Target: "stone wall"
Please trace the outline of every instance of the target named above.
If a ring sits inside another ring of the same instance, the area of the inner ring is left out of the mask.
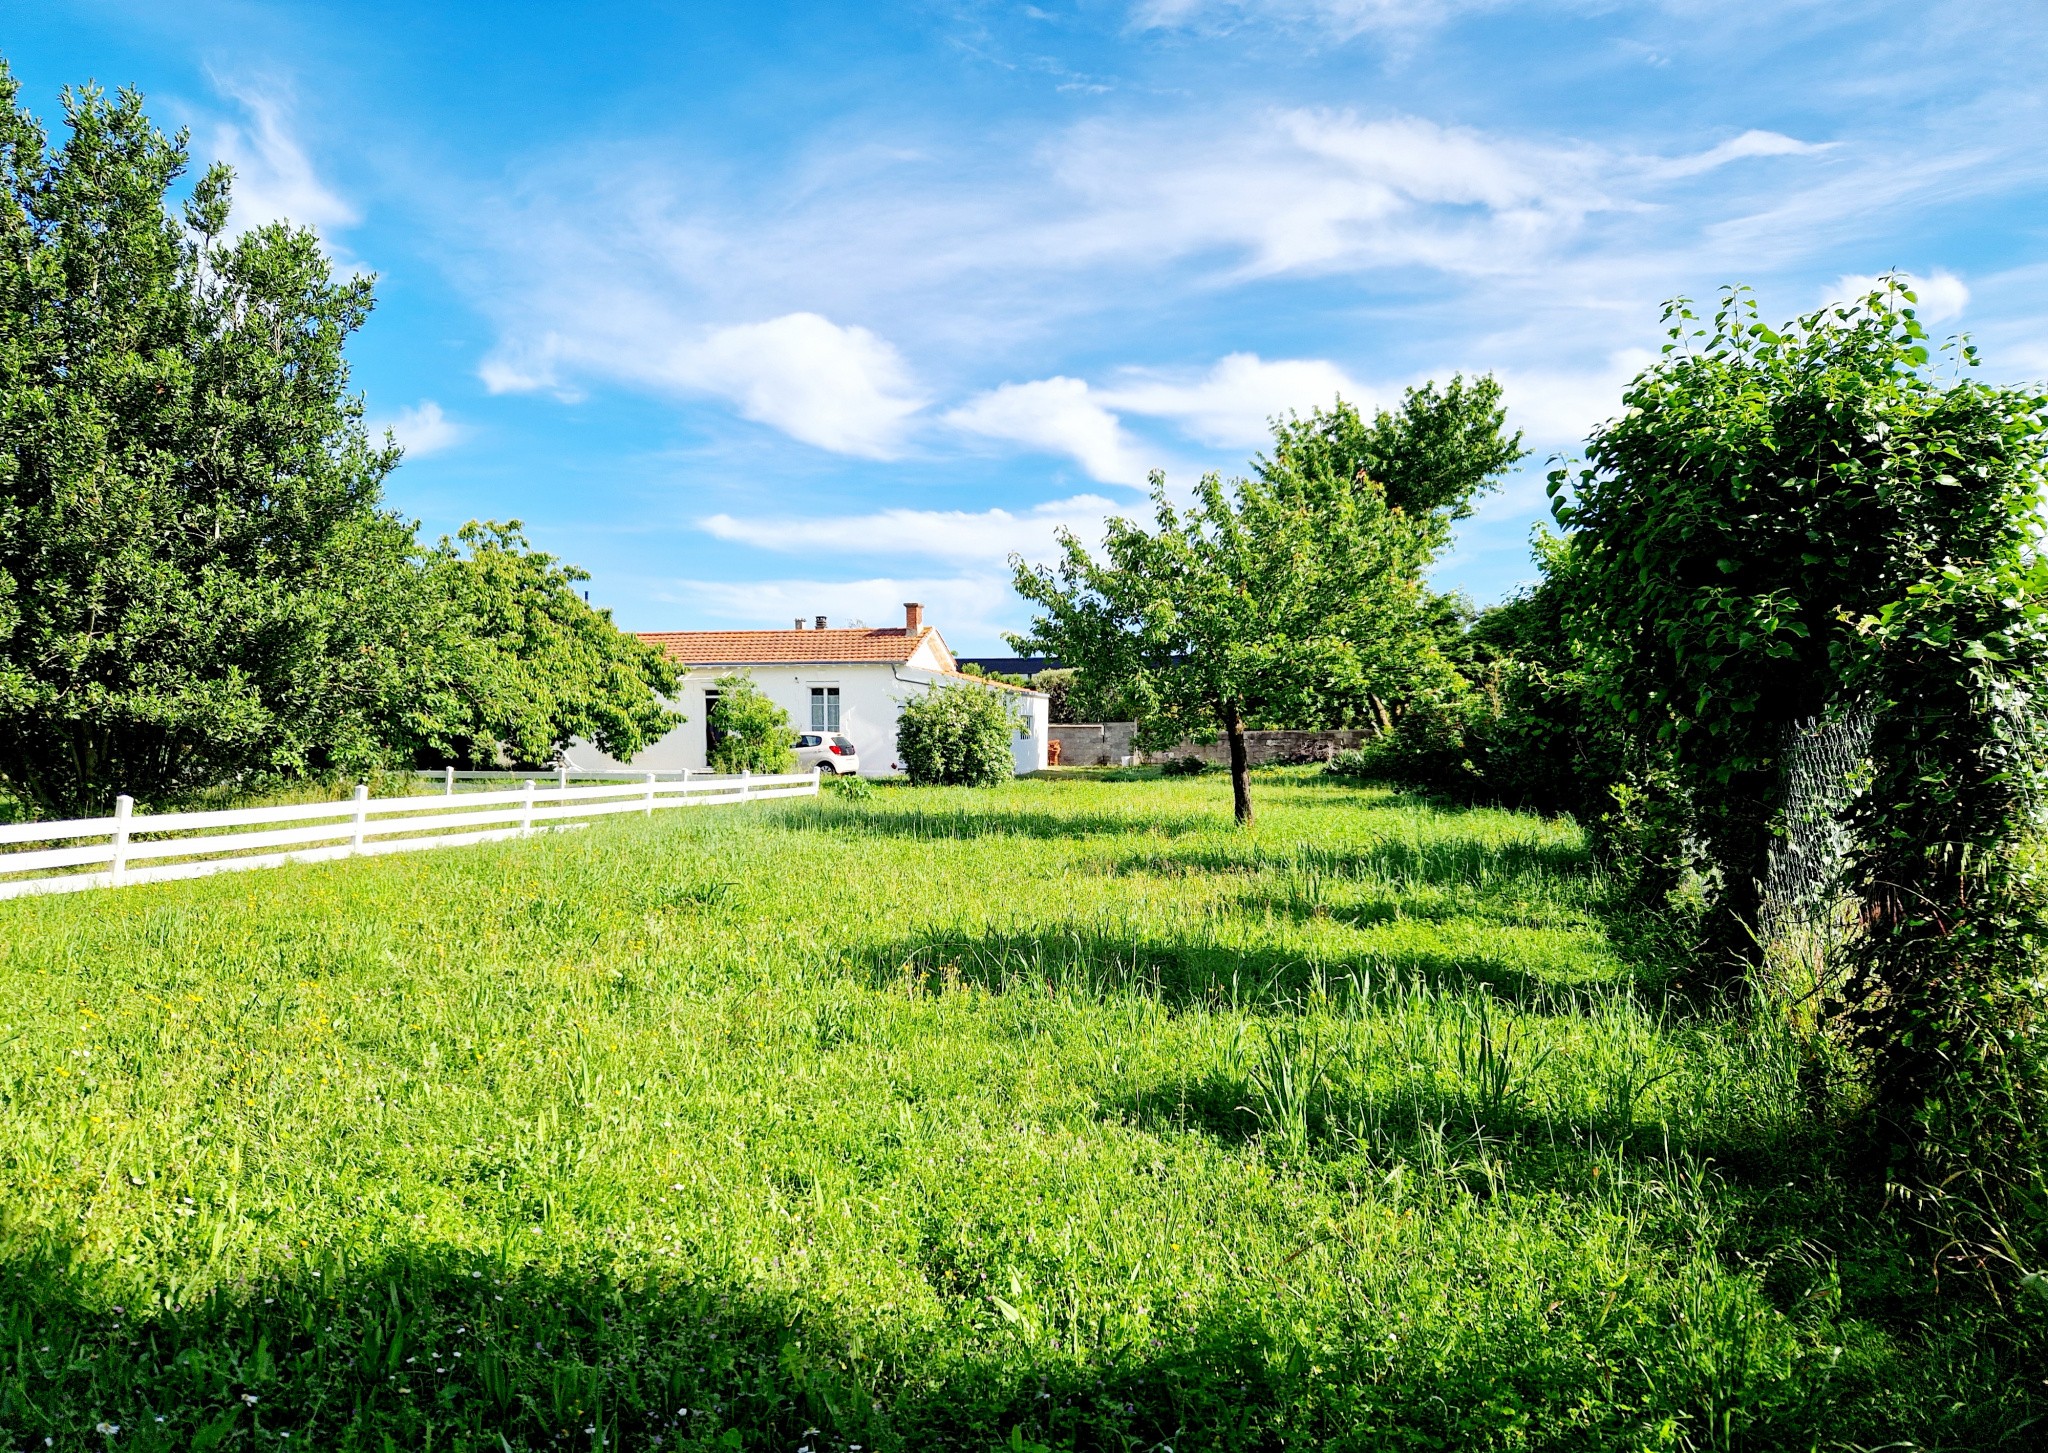
[[[1250,731],[1245,732],[1248,763],[1253,766],[1323,761],[1330,753],[1359,747],[1371,738],[1368,732],[1356,729],[1314,730],[1292,730]],[[1186,741],[1165,751],[1144,754],[1146,761],[1157,762],[1190,755],[1227,766],[1229,762],[1229,743],[1220,737],[1207,745]]]
[[[1135,723],[1123,722],[1088,724],[1053,724],[1049,729],[1049,742],[1060,745],[1060,766],[1119,766],[1134,752]]]
[[[1248,731],[1246,737],[1248,760],[1252,766],[1320,761],[1332,752],[1359,747],[1370,738],[1367,732],[1354,729],[1311,731]],[[1119,765],[1134,753],[1135,723],[1127,723],[1055,724],[1050,729],[1050,739],[1061,744],[1061,766]],[[1228,766],[1228,742],[1221,738],[1206,745],[1188,741],[1166,751],[1143,754],[1140,759],[1156,762],[1191,755]]]

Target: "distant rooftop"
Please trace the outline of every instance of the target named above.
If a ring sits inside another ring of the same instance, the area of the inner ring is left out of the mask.
[[[817,616],[812,626],[799,617],[790,630],[639,632],[639,638],[663,649],[671,659],[685,666],[733,665],[878,663],[917,664],[926,669],[954,671],[955,661],[936,628],[924,623],[922,604],[906,602],[903,626],[874,628],[864,626],[829,628],[827,616]]]
[[[961,666],[974,665],[985,671],[1030,676],[1047,669],[1060,669],[1061,663],[1057,657],[1009,657],[981,656],[956,658]]]

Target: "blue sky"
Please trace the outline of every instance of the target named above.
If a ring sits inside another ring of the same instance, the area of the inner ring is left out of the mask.
[[[1007,586],[1006,554],[1044,557],[1060,524],[1091,536],[1106,513],[1141,504],[1145,472],[1241,471],[1271,414],[1347,396],[1369,405],[1452,371],[1497,373],[1535,457],[1464,526],[1436,581],[1488,603],[1526,579],[1545,457],[1570,450],[1657,345],[1659,301],[1747,281],[1778,318],[1806,309],[1889,267],[1914,273],[1934,332],[1970,331],[1997,380],[2048,376],[2048,9],[2034,0],[1778,3],[1767,0],[1127,0],[1123,3],[831,5],[61,3],[15,8],[0,41],[34,111],[52,121],[63,83],[136,84],[161,122],[190,126],[196,155],[237,166],[242,223],[283,215],[319,228],[339,263],[376,272],[380,304],[351,353],[371,417],[409,445],[389,497],[435,535],[474,517],[523,518],[535,542],[593,571],[592,594],[632,629],[787,625],[796,614],[893,624],[904,599],[922,599],[956,650],[992,652],[1025,615]]]

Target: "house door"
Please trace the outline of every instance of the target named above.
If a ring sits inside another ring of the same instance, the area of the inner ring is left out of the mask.
[[[712,766],[722,735],[713,723],[713,711],[722,694],[714,689],[706,689],[704,696],[704,717],[706,764]]]

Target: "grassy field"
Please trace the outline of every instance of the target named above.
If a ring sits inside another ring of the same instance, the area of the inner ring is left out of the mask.
[[[1811,1121],[1794,1037],[1668,996],[1653,934],[1617,932],[1574,828],[1521,815],[1444,809],[1282,771],[1259,776],[1257,830],[1230,826],[1227,780],[1078,775],[982,792],[911,791],[636,819],[526,842],[0,905],[0,1448],[639,1449],[1782,1448],[2042,1446],[2048,1307],[1931,1279],[1904,1224]]]

